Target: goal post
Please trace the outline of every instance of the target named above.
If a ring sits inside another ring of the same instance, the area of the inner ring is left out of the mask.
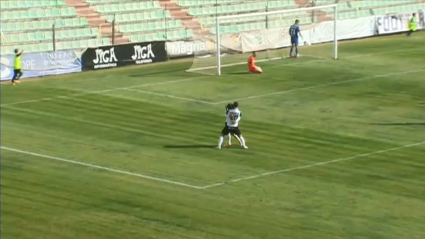
[[[258,57],[257,62],[282,59],[290,53],[286,50],[282,51],[281,49],[290,47],[289,34],[289,27],[294,23],[295,19],[300,19],[301,34],[305,37],[299,45],[305,45],[302,43],[315,44],[329,42],[333,42],[333,53],[332,58],[337,59],[338,55],[337,22],[338,12],[338,4],[326,5],[303,8],[286,9],[275,11],[258,12],[234,15],[216,16],[213,23],[208,26],[210,34],[202,36],[203,40],[208,42],[213,46],[209,53],[195,54],[192,67],[186,71],[214,75],[222,75],[222,68],[246,64],[250,52],[265,52]],[[321,58],[327,58],[322,56],[317,56]]]

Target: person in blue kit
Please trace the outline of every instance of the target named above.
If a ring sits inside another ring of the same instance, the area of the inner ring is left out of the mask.
[[[289,31],[289,33],[291,40],[290,56],[288,57],[293,58],[297,58],[299,53],[298,48],[298,38],[299,36],[302,37],[300,30],[299,24],[299,20],[297,19],[294,24],[290,26]],[[295,54],[293,57],[293,51],[295,47]]]

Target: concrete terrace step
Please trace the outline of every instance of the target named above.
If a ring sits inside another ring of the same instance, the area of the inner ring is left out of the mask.
[[[94,27],[100,27],[102,36],[111,38],[112,43],[112,25],[106,21],[106,17],[101,16],[97,11],[96,13],[95,7],[91,6],[84,0],[64,0],[67,5],[75,7],[77,14],[81,17],[85,17],[90,25]],[[123,37],[123,35],[117,31],[115,31],[115,44],[121,44],[128,43],[129,39]],[[118,31],[118,28],[114,29]]]
[[[193,30],[194,34],[199,34],[203,31],[201,25],[198,20],[189,15],[186,10],[175,3],[174,1],[170,0],[159,0],[161,7],[165,10],[169,10],[171,14],[171,15],[174,19],[181,20],[184,26],[189,29]]]

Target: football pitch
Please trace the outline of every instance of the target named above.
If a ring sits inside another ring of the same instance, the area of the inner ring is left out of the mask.
[[[169,239],[180,238],[203,239],[345,239],[349,238],[386,239],[421,239],[425,237],[425,33],[419,33],[409,38],[401,35],[343,42],[339,46],[339,60],[332,60],[332,45],[326,44],[301,48],[301,57],[297,59],[283,59],[258,63],[266,73],[259,75],[245,74],[246,65],[223,68],[224,75],[220,77],[184,72],[192,64],[188,59],[139,67],[121,68],[28,80],[16,86],[2,85],[1,98],[1,236],[5,239]],[[225,122],[224,105],[237,100],[243,113],[240,127],[250,149],[242,150],[233,138],[233,146],[216,150],[218,138]]]

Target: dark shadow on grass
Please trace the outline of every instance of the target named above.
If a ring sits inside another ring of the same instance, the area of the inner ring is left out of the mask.
[[[181,73],[181,70],[177,69],[170,69],[168,70],[151,71],[147,71],[143,73],[129,75],[129,77],[137,77],[151,75],[163,74],[168,73],[172,73],[176,72]]]
[[[373,125],[390,126],[418,126],[422,125],[425,126],[425,123],[411,123],[407,122],[405,123],[370,123]]]
[[[192,149],[201,148],[214,148],[217,146],[215,145],[203,145],[199,144],[201,145],[165,145],[164,148],[177,149],[181,149],[194,148]]]
[[[248,72],[244,71],[242,72],[238,72],[228,73],[224,73],[227,75],[240,75],[251,74]]]

